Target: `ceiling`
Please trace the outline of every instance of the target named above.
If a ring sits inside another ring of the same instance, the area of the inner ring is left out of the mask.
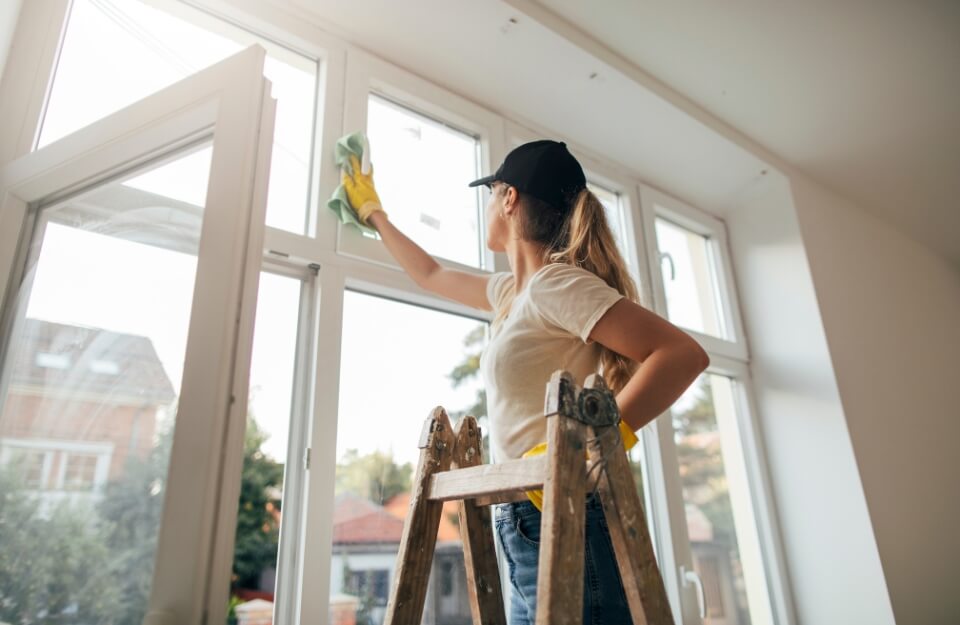
[[[960,266],[960,1],[840,1],[792,2],[689,0],[678,2],[540,0],[540,4],[832,190],[880,216]]]
[[[960,266],[960,2],[870,0],[843,2],[770,3],[761,0],[658,2],[615,0],[393,1],[385,0],[291,0],[324,27],[353,43],[493,110],[561,131],[569,141],[590,147],[639,174],[651,184],[715,212],[758,177],[767,164],[638,82],[636,74],[648,75],[835,192],[885,220]],[[604,63],[611,52],[620,57],[617,63]],[[585,36],[569,38],[570,27]]]

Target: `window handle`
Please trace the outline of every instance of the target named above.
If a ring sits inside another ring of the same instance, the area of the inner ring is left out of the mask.
[[[676,275],[674,262],[672,256],[666,252],[661,252],[660,255],[660,259],[661,269],[664,260],[669,261],[670,265],[670,281],[676,281]]]
[[[705,593],[702,581],[699,575],[693,570],[687,570],[685,566],[681,565],[680,571],[684,587],[692,584],[696,586],[700,618],[703,619],[706,617],[706,600]]]

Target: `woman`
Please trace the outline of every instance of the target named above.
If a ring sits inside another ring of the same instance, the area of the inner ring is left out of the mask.
[[[600,202],[588,189],[582,168],[562,142],[543,140],[523,144],[508,154],[496,173],[473,182],[469,186],[486,185],[493,191],[486,208],[486,245],[492,251],[506,253],[512,271],[480,276],[443,267],[390,223],[375,192],[371,173],[364,176],[354,160],[353,176],[343,175],[347,196],[362,221],[377,229],[387,249],[420,287],[456,301],[495,313],[490,340],[481,357],[480,367],[486,386],[491,445],[495,462],[519,458],[546,439],[543,401],[545,385],[555,369],[567,369],[579,385],[599,367],[618,404],[621,417],[630,431],[637,431],[667,409],[710,364],[706,352],[686,333],[638,304],[637,290],[617,249]],[[535,622],[540,510],[533,500],[498,505],[495,524],[507,560],[513,589],[509,616],[511,625],[524,625]],[[599,500],[591,493],[587,496],[583,623],[630,623],[630,615]]]

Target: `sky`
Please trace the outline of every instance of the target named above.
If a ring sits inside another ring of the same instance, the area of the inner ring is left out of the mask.
[[[462,340],[479,321],[348,291],[345,297],[337,450],[338,457],[348,449],[389,451],[401,462],[416,462],[419,427],[435,404],[454,411],[472,404],[480,379],[454,390],[446,376],[469,353]],[[103,223],[87,232],[52,224],[47,233],[27,313],[31,317],[98,327],[150,337],[175,389],[180,389],[196,257],[104,235],[118,224]],[[39,142],[42,146],[253,43],[253,36],[221,24],[217,35],[200,26],[134,1],[118,5],[106,0],[76,0]],[[478,169],[476,142],[473,137],[409,112],[385,100],[370,97],[368,129],[378,189],[393,223],[433,255],[480,266],[480,196],[465,183],[486,173]],[[265,72],[272,81],[278,109],[267,218],[267,225],[303,233],[313,116],[316,64],[276,46],[267,45],[269,54]],[[280,461],[286,457],[300,284],[294,279],[263,273],[261,279],[251,376],[251,410],[270,436],[263,450]],[[124,185],[201,206],[205,197],[211,152],[209,146],[123,181]],[[661,249],[672,254],[678,279],[666,286],[674,323],[696,328],[700,311],[688,246],[692,239],[675,228],[657,226]],[[169,229],[154,214],[127,212],[124,228]],[[615,195],[596,188],[618,229],[620,221]]]

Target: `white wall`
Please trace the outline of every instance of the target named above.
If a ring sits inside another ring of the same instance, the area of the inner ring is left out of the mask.
[[[0,76],[2,76],[6,63],[18,17],[23,0],[0,0]]]
[[[960,270],[864,210],[806,179],[792,182],[797,213],[850,438],[897,623],[914,625],[960,623],[960,595],[958,591],[960,547],[960,392]]]
[[[766,447],[772,491],[780,521],[784,547],[799,623],[813,625],[892,624],[893,620],[862,491],[821,318],[807,256],[787,182],[775,179],[765,182],[726,217],[734,268],[752,360],[751,367],[761,432]]]

